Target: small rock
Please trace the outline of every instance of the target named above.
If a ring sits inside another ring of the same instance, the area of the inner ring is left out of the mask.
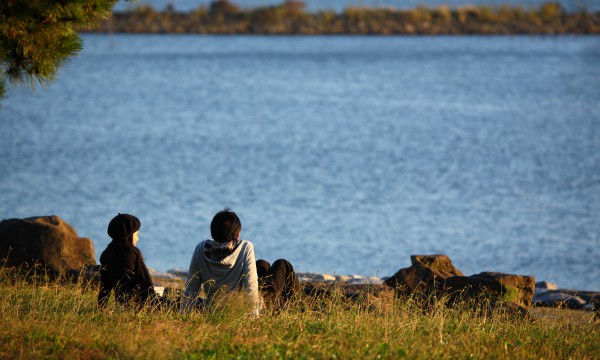
[[[328,274],[317,274],[313,279],[317,281],[326,282],[332,282],[336,281],[336,277],[332,275]]]
[[[583,305],[582,310],[589,311],[594,311],[595,309],[594,310],[594,305],[589,303],[585,303],[587,304]]]
[[[370,284],[380,285],[384,283],[384,280],[380,278],[371,276],[373,277],[371,277],[368,278]]]
[[[170,269],[166,272],[177,277],[182,278],[187,278],[188,274],[188,272],[187,270],[179,269]]]
[[[178,276],[169,272],[161,272],[156,270],[152,268],[148,268],[148,270],[151,276],[154,277],[160,278],[171,279],[177,277],[179,277]]]
[[[332,282],[336,282],[336,277],[332,275],[327,274],[309,273],[298,273],[297,275],[300,281],[306,283]]]
[[[586,301],[577,296],[572,295],[559,292],[555,292],[549,293],[548,292],[538,295],[533,298],[533,304],[536,306],[559,307],[566,307],[570,309],[582,309],[586,305]]]
[[[368,284],[367,283],[364,278],[352,278],[346,282],[349,284],[358,285],[364,284]]]
[[[556,283],[554,283],[546,281],[539,281],[535,283],[536,292],[538,290],[536,289],[554,290],[558,289],[558,287]]]

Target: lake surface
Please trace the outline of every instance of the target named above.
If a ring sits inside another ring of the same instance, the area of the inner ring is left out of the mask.
[[[299,271],[387,276],[410,264],[410,254],[446,253],[465,274],[493,271],[532,275],[565,288],[600,290],[600,37],[318,37],[85,35],[85,50],[63,68],[57,81],[43,89],[10,88],[0,110],[0,219],[56,214],[74,226],[80,235],[94,239],[97,258],[108,243],[106,225],[117,212],[133,213],[141,218],[140,246],[150,267],[160,270],[187,268],[195,244],[210,236],[209,225],[214,213],[227,206],[238,212],[243,224],[243,237],[254,242],[258,258],[289,258]]]

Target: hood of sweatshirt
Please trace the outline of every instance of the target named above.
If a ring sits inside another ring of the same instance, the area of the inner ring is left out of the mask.
[[[203,245],[202,251],[205,258],[209,262],[222,265],[226,267],[232,267],[236,262],[242,247],[241,245],[243,240],[236,240],[235,242],[221,243],[217,242],[213,240],[206,240]]]

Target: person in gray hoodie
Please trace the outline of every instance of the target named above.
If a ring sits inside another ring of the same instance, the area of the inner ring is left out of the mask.
[[[247,240],[240,240],[241,223],[237,215],[228,208],[216,214],[211,223],[211,232],[212,240],[206,240],[199,243],[196,247],[191,260],[187,279],[181,302],[181,310],[186,311],[196,308],[201,308],[210,303],[214,296],[220,291],[228,291],[241,290],[247,294],[253,316],[258,316],[263,305],[263,299],[260,293],[262,291],[268,301],[274,299],[289,298],[300,286],[292,266],[288,261],[279,259],[271,267],[265,260],[259,260],[258,264],[261,269],[260,289],[253,244]]]

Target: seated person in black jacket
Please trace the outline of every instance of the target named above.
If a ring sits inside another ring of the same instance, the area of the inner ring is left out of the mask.
[[[127,214],[120,214],[111,220],[108,226],[108,234],[112,240],[100,257],[101,269],[101,282],[98,300],[99,307],[104,307],[109,299],[111,291],[114,290],[117,302],[124,305],[133,305],[139,308],[155,298],[153,283],[140,251],[135,245],[138,240],[138,234],[141,224],[137,217]]]

